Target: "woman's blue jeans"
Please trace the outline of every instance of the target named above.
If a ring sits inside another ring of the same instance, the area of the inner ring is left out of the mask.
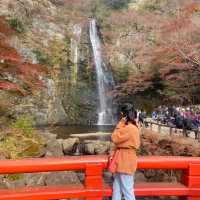
[[[136,200],[135,197],[133,189],[134,183],[134,177],[131,175],[123,173],[116,173],[114,176],[113,189],[112,200],[121,200],[122,196],[123,193],[125,200]]]

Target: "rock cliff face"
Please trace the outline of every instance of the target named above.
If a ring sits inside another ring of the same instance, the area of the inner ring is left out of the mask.
[[[0,97],[12,99],[13,107],[8,114],[15,117],[22,114],[28,114],[34,117],[37,125],[58,124],[88,124],[94,122],[96,118],[96,88],[94,71],[88,34],[88,19],[79,13],[74,17],[76,8],[70,7],[65,1],[35,0],[24,0],[18,1],[14,0],[2,0],[0,3],[0,17],[3,22],[10,25],[15,32],[13,35],[5,38],[7,44],[10,48],[14,48],[22,56],[23,61],[34,64],[38,63],[46,66],[49,71],[49,75],[40,77],[46,83],[46,87],[41,90],[37,90],[27,97],[22,98],[18,96],[14,97],[15,101],[13,103],[13,94],[8,94],[4,92],[0,92]],[[11,53],[9,59],[14,59]]]
[[[152,57],[149,53],[153,47],[155,50],[160,42],[156,40],[157,34],[165,21],[166,17],[174,16],[179,8],[189,1],[183,0],[170,1],[166,0],[161,1],[153,0],[135,0],[125,1],[125,4],[118,0],[115,1],[87,0],[0,0],[0,71],[7,65],[6,60],[12,60],[12,65],[18,58],[32,67],[36,64],[40,64],[45,66],[49,73],[40,77],[47,85],[42,89],[35,89],[32,93],[27,85],[23,85],[23,89],[29,92],[30,95],[22,98],[16,94],[0,91],[0,100],[11,102],[12,106],[8,106],[9,113],[6,110],[6,116],[15,117],[22,114],[27,113],[34,117],[37,125],[60,124],[89,124],[97,122],[97,105],[98,101],[96,83],[96,76],[92,51],[89,36],[89,22],[91,18],[96,17],[100,36],[102,41],[103,57],[113,75],[117,85],[112,92],[115,102],[133,101],[139,106],[149,110],[163,102],[168,102],[169,98],[175,94],[173,88],[168,87],[168,82],[160,74],[161,70],[157,73],[157,64],[151,64]],[[1,79],[16,83],[22,83],[15,75],[5,74]],[[112,7],[114,1],[119,7]],[[1,109],[2,101],[0,101],[0,113]],[[5,24],[10,27],[5,29]],[[197,19],[194,15],[194,21]]]

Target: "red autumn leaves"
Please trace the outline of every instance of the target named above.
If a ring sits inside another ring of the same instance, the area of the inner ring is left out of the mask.
[[[29,92],[36,87],[39,87],[44,86],[44,82],[41,80],[41,76],[46,73],[47,73],[47,71],[46,67],[36,64],[32,64],[24,61],[22,57],[19,54],[14,48],[9,46],[8,42],[9,38],[16,34],[9,26],[6,21],[2,18],[0,18],[0,78],[0,90],[16,91],[20,93],[24,96],[28,94],[27,87],[29,88]]]

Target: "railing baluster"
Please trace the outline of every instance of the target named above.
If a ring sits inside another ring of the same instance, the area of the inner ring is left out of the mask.
[[[88,164],[86,165],[85,178],[85,188],[87,189],[102,190],[103,188],[103,175],[102,173],[103,169],[102,164],[98,164],[98,163],[96,164]],[[98,196],[96,197],[94,193],[94,197],[87,197],[86,200],[102,200],[103,198],[103,196],[99,197]]]
[[[172,131],[173,129],[170,125],[170,136],[172,136]]]
[[[151,132],[153,129],[153,124],[154,123],[150,122],[150,126]]]
[[[186,200],[200,200],[200,164],[194,164],[190,163],[189,166],[188,170],[184,171],[185,173],[183,175],[183,182],[189,189],[189,194]]]

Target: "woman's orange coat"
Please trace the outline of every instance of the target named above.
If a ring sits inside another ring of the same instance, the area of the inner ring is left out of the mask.
[[[120,149],[119,155],[117,159],[117,172],[130,174],[132,175],[136,171],[137,165],[137,158],[136,151],[140,146],[140,139],[139,128],[131,123],[128,123],[128,125],[125,124],[125,120],[122,119],[118,124],[115,129],[111,137],[112,140],[116,147]]]

